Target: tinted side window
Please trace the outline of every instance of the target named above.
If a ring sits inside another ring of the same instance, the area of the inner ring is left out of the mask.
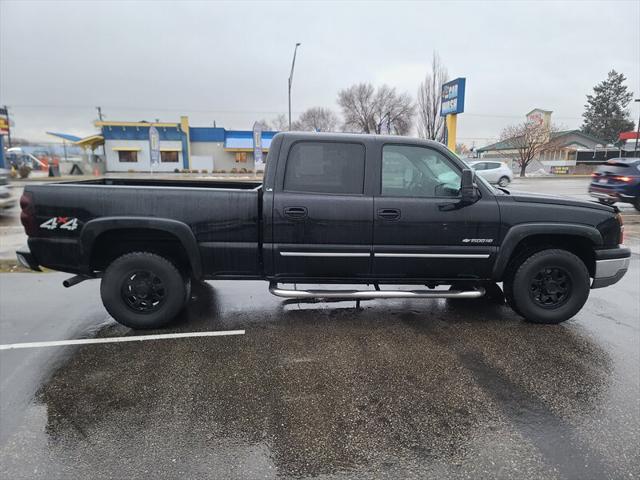
[[[385,145],[383,149],[382,168],[382,196],[424,197],[455,197],[459,195],[461,176],[457,169],[441,154],[435,150],[423,147],[396,145]]]
[[[496,169],[501,168],[501,164],[496,162],[490,162],[492,163],[488,163],[487,169]]]
[[[364,145],[352,143],[324,142],[297,142],[290,149],[285,170],[284,191],[323,193],[348,194],[362,194],[364,183],[365,157]]]

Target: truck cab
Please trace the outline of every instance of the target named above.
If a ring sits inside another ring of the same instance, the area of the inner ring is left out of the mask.
[[[430,279],[489,278],[501,232],[499,206],[488,185],[481,183],[471,186],[470,198],[462,198],[461,187],[465,164],[442,146],[398,137],[338,135],[311,137],[307,134],[289,134],[275,140],[275,165],[271,164],[265,177],[264,214],[272,216],[265,219],[265,258],[271,258],[272,265],[265,263],[267,273],[275,279],[291,282],[310,281],[327,281],[343,283],[378,281],[420,283]]]

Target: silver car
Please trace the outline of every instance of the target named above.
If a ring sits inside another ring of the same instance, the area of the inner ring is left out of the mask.
[[[478,161],[470,163],[470,166],[481,176],[489,182],[493,184],[497,184],[502,187],[506,187],[513,179],[513,172],[509,166],[505,163],[496,161]]]
[[[8,186],[8,170],[0,168],[0,211],[7,209],[12,208],[17,202],[16,198],[12,195],[10,190]]]

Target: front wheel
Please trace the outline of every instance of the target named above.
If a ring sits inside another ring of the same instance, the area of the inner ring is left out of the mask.
[[[505,187],[509,185],[510,181],[510,179],[506,176],[502,176],[498,181],[498,185],[501,187]]]
[[[123,255],[112,262],[107,268],[102,279],[100,288],[102,301],[109,314],[118,322],[130,328],[140,329],[161,327],[173,320],[188,300],[188,287],[183,276],[173,264],[164,257],[147,252],[135,252]]]
[[[590,287],[589,273],[585,265],[580,258],[570,252],[559,249],[549,249],[535,253],[519,265],[513,275],[507,276],[505,290],[509,292],[508,298],[513,304],[514,310],[527,320],[534,323],[555,324],[560,323],[573,317],[583,306],[588,298]]]

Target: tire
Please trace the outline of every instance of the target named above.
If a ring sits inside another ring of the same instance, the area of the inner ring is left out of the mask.
[[[557,324],[572,318],[584,305],[588,297],[590,289],[590,282],[589,273],[585,265],[579,257],[565,250],[557,249],[548,249],[537,252],[528,258],[518,266],[513,275],[505,280],[505,293],[508,302],[512,305],[514,310],[528,321],[535,323],[550,324]]]
[[[107,268],[102,279],[100,290],[103,303],[109,314],[121,324],[134,329],[160,328],[171,322],[188,301],[187,283],[178,269],[166,258],[147,252],[136,252],[123,255],[112,262]]]
[[[640,211],[640,196],[639,196],[637,197],[636,197],[633,203],[634,207],[637,211]]]
[[[509,185],[510,181],[510,179],[506,176],[502,176],[498,181],[498,185],[501,187],[505,187]]]

